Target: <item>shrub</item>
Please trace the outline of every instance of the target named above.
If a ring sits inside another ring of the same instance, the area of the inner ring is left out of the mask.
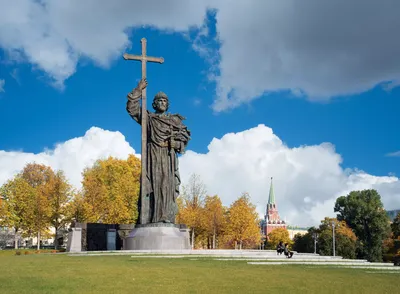
[[[24,253],[25,255],[29,255],[31,253],[29,251],[25,251]]]
[[[395,254],[383,254],[383,262],[393,262],[393,260],[395,256]]]
[[[15,255],[21,255],[21,251],[17,251],[16,250]]]
[[[394,266],[400,266],[400,255],[396,255],[393,259]]]

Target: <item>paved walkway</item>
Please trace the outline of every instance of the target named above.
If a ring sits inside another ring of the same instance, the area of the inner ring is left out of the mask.
[[[307,253],[295,253],[291,259],[289,259],[282,255],[277,255],[275,250],[128,250],[124,251],[100,251],[84,252],[68,253],[68,256],[111,256],[128,255],[132,258],[191,258],[191,260],[198,260],[195,258],[211,258],[218,261],[242,261],[249,265],[265,265],[269,266],[280,265],[301,265],[324,266],[330,266],[346,268],[359,268],[377,270],[389,270],[400,274],[400,267],[396,267],[391,263],[371,263],[365,260],[344,259],[339,256],[321,256],[317,254]]]

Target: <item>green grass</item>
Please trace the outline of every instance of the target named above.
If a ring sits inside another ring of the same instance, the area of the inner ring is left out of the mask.
[[[34,254],[21,256],[9,255],[0,256],[1,273],[0,278],[0,293],[138,293],[291,293],[397,293],[400,273],[391,274],[378,271],[373,274],[367,272],[373,271],[368,269],[344,269],[327,266],[310,266],[292,265],[276,266],[249,265],[244,261],[214,261],[208,258],[194,258],[190,257],[177,259],[149,258],[132,258],[128,256],[68,256],[64,254]]]
[[[7,256],[16,255],[17,250],[18,251],[22,254],[20,255],[25,255],[26,253],[24,252],[27,252],[29,254],[34,254],[38,251],[35,249],[20,249],[16,250],[12,249],[8,249],[4,250],[0,250],[0,257]],[[51,249],[40,249],[40,253],[50,253],[55,250]]]

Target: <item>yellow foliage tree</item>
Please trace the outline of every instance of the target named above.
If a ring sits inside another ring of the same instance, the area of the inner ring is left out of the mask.
[[[85,222],[85,221],[84,199],[81,191],[75,191],[74,190],[72,199],[67,205],[67,212],[68,218],[70,222],[76,222],[80,223]]]
[[[138,216],[137,204],[140,186],[139,180],[140,178],[140,160],[132,154],[127,160],[123,160],[110,157],[104,160],[99,160],[90,168],[84,169],[82,185],[83,186],[81,202],[84,218],[87,222],[102,223],[135,223]]]
[[[205,185],[201,180],[199,175],[195,174],[192,174],[189,179],[188,183],[182,186],[182,195],[177,199],[181,198],[180,203],[178,201],[178,209],[180,205],[181,206],[176,219],[177,222],[187,225],[191,230],[191,240],[192,248],[195,248],[196,241],[195,240],[195,235],[197,234],[199,238],[196,238],[200,241],[201,237],[205,233],[204,214],[204,201],[206,193]],[[203,247],[205,242],[199,242],[199,246]]]
[[[347,224],[344,220],[340,221],[335,218],[333,218],[325,217],[321,222],[321,230],[327,228],[330,230],[332,222],[334,222],[335,226],[335,231],[337,235],[342,235],[347,237],[354,242],[358,239],[353,231]]]
[[[247,193],[245,193],[240,197],[230,206],[228,214],[227,236],[234,245],[235,250],[238,244],[240,250],[244,247],[249,248],[253,248],[261,243],[261,232],[259,226],[259,218],[254,204],[250,203],[249,196]]]
[[[204,206],[195,207],[188,205],[184,205],[178,213],[176,218],[176,222],[180,224],[184,224],[191,229],[191,243],[193,249],[202,248],[206,247],[208,243],[207,240],[207,236],[205,228]]]
[[[59,171],[51,176],[45,188],[46,193],[48,196],[50,203],[50,222],[52,226],[55,229],[54,242],[55,249],[58,249],[59,243],[59,238],[58,234],[60,229],[65,228],[66,224],[70,221],[68,210],[68,206],[71,200],[73,195],[73,191],[72,187],[68,182],[63,172]]]
[[[214,250],[216,247],[216,242],[219,236],[222,234],[226,227],[227,222],[226,218],[226,214],[227,208],[223,206],[220,198],[216,195],[214,196],[206,196],[205,201],[204,212],[205,228],[209,239],[211,239],[210,245]]]
[[[35,196],[35,191],[24,179],[17,175],[13,179],[6,182],[0,189],[1,200],[0,211],[0,225],[5,226],[10,228],[14,228],[15,235],[15,249],[18,249],[18,236],[25,230],[29,230],[29,225],[28,221],[31,214],[30,211],[32,209],[30,205]]]
[[[285,228],[276,228],[268,234],[268,247],[271,249],[275,249],[279,242],[283,241],[283,244],[287,243],[292,246],[293,242],[290,238],[288,230]]]
[[[41,234],[48,234],[49,227],[51,226],[52,208],[52,203],[51,199],[53,196],[52,185],[56,176],[51,167],[42,164],[32,163],[28,163],[23,169],[20,174],[21,178],[32,188],[34,192],[31,197],[27,201],[29,208],[26,212],[25,220],[26,226],[26,231],[29,235],[33,234],[37,234],[37,249],[40,249]]]
[[[322,255],[331,255],[333,252],[333,232],[332,223],[334,224],[335,240],[335,253],[345,258],[356,258],[357,242],[357,238],[355,234],[345,221],[340,221],[334,218],[325,217],[321,222],[319,229],[318,243],[319,253]]]

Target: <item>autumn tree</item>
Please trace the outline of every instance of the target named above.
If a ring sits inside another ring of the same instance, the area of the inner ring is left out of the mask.
[[[322,255],[328,255],[328,256],[333,254],[333,228],[335,231],[335,255],[341,256],[345,258],[354,259],[356,256],[357,238],[353,231],[348,226],[345,221],[339,221],[334,218],[329,218],[327,217],[323,220],[322,220],[318,230],[318,253]]]
[[[277,247],[278,243],[282,241],[283,243],[284,244],[288,243],[286,244],[292,245],[293,243],[294,242],[290,239],[289,232],[286,228],[277,228],[273,230],[268,234],[268,248],[273,249],[274,249]]]
[[[102,223],[135,223],[138,216],[138,211],[137,204],[140,186],[140,160],[133,155],[130,155],[127,160],[118,159],[111,157],[104,160],[98,160],[92,167],[85,169],[83,173],[82,190],[82,199],[74,203],[82,207],[84,218],[87,222]]]
[[[29,229],[29,218],[31,215],[31,209],[30,204],[33,202],[30,200],[35,198],[35,191],[20,175],[16,175],[14,178],[6,182],[0,189],[0,197],[1,201],[0,206],[0,226],[3,226],[14,229],[14,237],[15,249],[18,249],[18,241],[21,231]]]
[[[206,196],[205,201],[204,211],[205,227],[208,236],[211,236],[212,242],[211,241],[212,247],[214,250],[216,247],[216,242],[218,238],[223,232],[226,226],[226,213],[227,209],[223,206],[220,198],[216,195],[212,196]]]
[[[240,250],[244,247],[251,248],[256,246],[261,243],[261,233],[259,225],[259,219],[258,215],[256,211],[256,207],[250,201],[249,195],[245,193],[230,205],[228,216],[228,222],[227,226],[226,233],[229,238],[234,244],[235,250],[238,246]]]
[[[28,234],[37,234],[37,249],[40,250],[40,243],[42,234],[48,234],[48,230],[51,225],[52,213],[52,200],[55,196],[52,186],[54,183],[55,174],[51,167],[42,164],[34,163],[28,163],[23,169],[20,174],[21,178],[32,188],[34,192],[31,198],[29,198],[27,203],[30,207],[27,211],[28,215],[26,216],[27,230]]]
[[[182,207],[178,213],[177,217],[177,221],[181,223],[186,224],[191,230],[191,240],[192,248],[196,247],[195,246],[195,237],[197,233],[199,235],[205,231],[204,216],[204,205],[206,193],[206,188],[199,175],[195,174],[192,174],[189,179],[187,184],[182,185],[182,193],[180,197],[182,197]]]
[[[69,201],[66,208],[67,212],[67,219],[71,222],[76,222],[81,223],[85,222],[85,206],[84,199],[83,195],[81,191],[74,190],[72,198],[70,202]]]
[[[189,205],[186,205],[185,199],[181,196],[177,198],[178,213],[177,213],[175,222],[178,224],[185,224],[189,228],[191,232],[190,237],[192,248],[204,248],[209,242],[207,233],[206,229],[205,210],[203,206],[201,206],[195,209]],[[194,233],[196,230],[196,234]]]
[[[382,241],[388,237],[390,232],[389,219],[383,207],[380,196],[376,190],[370,189],[372,190],[352,191],[346,196],[339,197],[336,201],[334,211],[338,213],[336,218],[340,221],[344,220],[354,232],[358,239],[357,254],[359,258],[364,258],[370,261],[382,261]]]
[[[393,234],[391,234],[391,236],[383,241],[382,245],[382,249],[383,255],[388,254],[394,254],[396,253],[395,246],[395,239],[393,238]]]
[[[400,237],[400,213],[398,213],[396,217],[394,219],[391,225],[391,230],[393,234],[393,239],[396,239]]]
[[[396,254],[400,255],[400,213],[398,213],[391,224],[391,230],[392,232],[390,238],[386,239],[383,243],[383,249],[384,253],[391,254]]]
[[[72,187],[68,182],[63,172],[62,171],[58,171],[50,177],[46,187],[45,191],[48,196],[50,209],[50,221],[51,225],[55,230],[54,243],[55,249],[58,249],[58,234],[61,228],[65,228],[66,224],[70,222],[68,206],[71,200],[73,195],[73,191]]]

